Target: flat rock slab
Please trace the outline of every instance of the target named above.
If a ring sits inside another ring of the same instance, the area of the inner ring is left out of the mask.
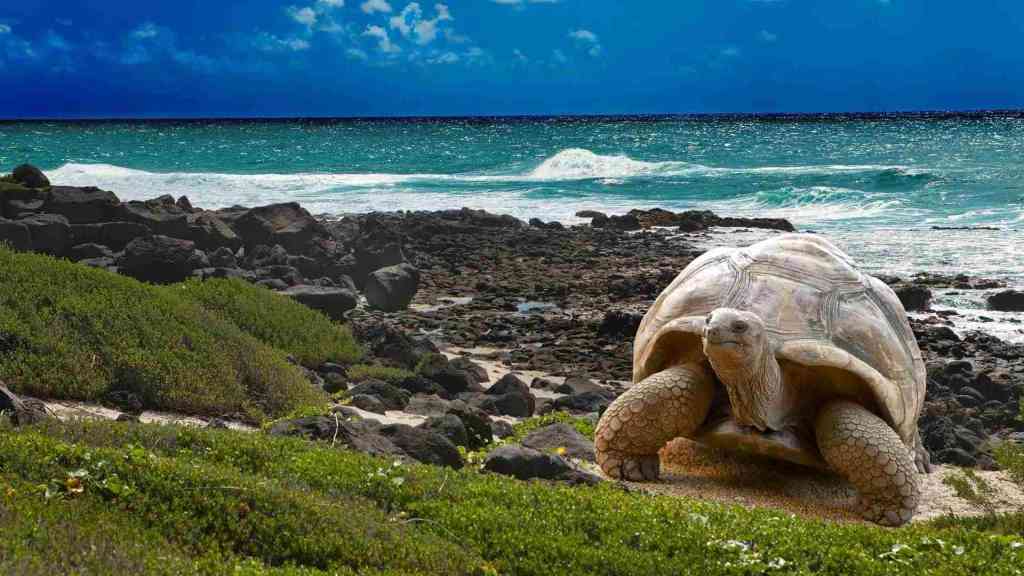
[[[857,495],[853,487],[840,477],[783,462],[750,459],[731,453],[720,452],[685,440],[676,440],[662,451],[662,481],[657,483],[627,482],[630,487],[651,493],[741,505],[748,508],[767,508],[781,510],[802,516],[854,522],[864,522],[855,511]],[[921,504],[912,522],[922,522],[948,514],[960,516],[980,516],[986,513],[956,495],[954,490],[942,482],[943,478],[958,473],[959,468],[939,464],[933,473],[921,476]],[[997,512],[1014,512],[1024,507],[1024,491],[1003,472],[974,470],[976,474],[994,487]]]

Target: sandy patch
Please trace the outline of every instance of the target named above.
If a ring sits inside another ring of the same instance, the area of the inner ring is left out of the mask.
[[[779,509],[803,516],[845,521],[862,521],[855,511],[857,495],[852,486],[838,476],[786,463],[754,459],[706,448],[684,440],[676,440],[662,452],[662,481],[657,483],[626,483],[631,487],[652,493],[693,498],[743,506]],[[949,514],[964,516],[982,515],[986,512],[957,496],[951,487],[943,483],[943,478],[958,473],[959,468],[939,464],[931,474],[920,476],[922,498],[914,523]],[[1024,491],[1009,479],[1005,472],[976,470],[977,474],[995,489],[994,501],[997,512],[1024,510]]]

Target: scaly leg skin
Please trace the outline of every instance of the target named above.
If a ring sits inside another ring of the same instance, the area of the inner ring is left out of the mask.
[[[915,458],[897,434],[887,423],[860,405],[847,401],[835,401],[825,406],[818,414],[815,427],[818,446],[827,463],[852,483],[860,494],[860,513],[867,519],[883,525],[896,526],[906,523],[913,516],[919,501],[919,491]]]
[[[929,474],[934,470],[930,459],[930,454],[924,446],[918,430],[915,435],[915,462],[918,472],[922,474]]]
[[[630,480],[657,480],[660,472],[659,450],[670,441],[681,436],[690,436],[703,424],[714,396],[714,378],[708,367],[694,363],[672,367],[652,375],[638,383],[614,401],[604,413],[596,428],[595,439],[597,462],[605,473],[612,478]]]

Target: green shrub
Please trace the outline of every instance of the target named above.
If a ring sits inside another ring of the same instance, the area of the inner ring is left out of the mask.
[[[204,281],[192,280],[172,287],[206,308],[223,315],[240,328],[266,344],[291,354],[303,365],[314,368],[327,361],[349,364],[361,358],[362,352],[347,327],[332,321],[321,313],[313,310],[289,298],[238,279],[212,279]]]
[[[625,491],[610,483],[595,487],[577,487],[516,480],[501,476],[418,465],[395,466],[391,461],[332,448],[323,443],[234,432],[102,423],[79,423],[68,425],[51,424],[22,433],[95,446],[123,446],[129,443],[154,454],[151,458],[195,463],[212,474],[226,466],[275,486],[290,486],[316,497],[368,499],[403,526],[414,526],[484,559],[496,573],[529,575],[594,574],[930,574],[1014,574],[1024,560],[1024,544],[1020,537],[980,532],[953,522],[941,528],[927,524],[895,529],[803,519],[790,514]],[[0,467],[24,460],[10,456],[12,441],[0,440]],[[188,471],[173,466],[165,473],[175,477]],[[30,461],[37,462],[43,457],[37,453]]]
[[[1024,446],[1007,442],[996,447],[995,452],[995,456],[998,463],[1009,473],[1011,478],[1024,489]]]
[[[360,364],[348,368],[347,373],[348,377],[354,382],[358,382],[370,379],[378,379],[393,384],[399,383],[408,378],[414,376],[414,373],[408,370],[391,366]]]
[[[1,470],[38,486],[36,498],[57,503],[84,501],[105,507],[114,522],[141,525],[185,554],[197,557],[212,555],[254,561],[255,565],[300,567],[327,571],[393,569],[405,573],[468,574],[481,565],[482,560],[418,526],[395,521],[365,498],[338,493],[331,494],[308,490],[299,482],[244,473],[227,464],[206,462],[189,454],[159,455],[131,443],[117,448],[91,448],[28,432],[0,436]],[[120,532],[107,535],[115,542],[121,542]]]
[[[145,407],[203,415],[237,414],[255,421],[267,415],[279,415],[306,404],[321,402],[324,394],[313,389],[300,369],[288,363],[284,352],[267,346],[237,327],[234,323],[190,300],[187,293],[174,287],[154,286],[108,272],[39,255],[15,253],[0,246],[0,334],[5,351],[0,357],[0,378],[20,393],[47,398],[101,400],[112,391],[128,391],[137,395]],[[271,305],[267,315],[276,316]]]

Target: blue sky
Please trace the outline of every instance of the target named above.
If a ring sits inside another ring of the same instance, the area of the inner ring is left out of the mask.
[[[316,116],[866,111],[1001,108],[1024,108],[1024,1],[980,0],[971,3],[936,0],[769,0],[664,1],[558,0],[460,0],[408,2],[401,0],[20,0],[0,4],[0,117],[219,116],[301,115]]]

